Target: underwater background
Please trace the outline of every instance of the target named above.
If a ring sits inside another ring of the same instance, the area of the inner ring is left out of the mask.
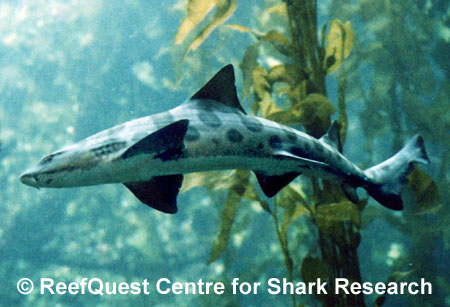
[[[152,1],[60,0],[0,1],[0,305],[49,306],[171,305],[186,306],[364,306],[450,306],[450,298],[449,147],[450,139],[450,8],[448,0],[360,1],[328,0],[188,0]],[[234,63],[239,98],[246,112],[295,127],[319,138],[335,118],[340,122],[345,156],[363,169],[382,161],[398,151],[412,135],[422,134],[431,164],[415,167],[403,194],[405,211],[393,212],[381,206],[360,190],[360,204],[349,203],[336,184],[302,176],[271,200],[263,196],[250,172],[230,171],[188,175],[178,199],[178,214],[163,214],[142,204],[120,184],[64,189],[33,189],[20,183],[19,174],[46,154],[122,122],[164,111],[179,105],[227,63]],[[154,282],[163,277],[175,281],[220,281],[227,285],[234,279],[265,284],[272,277],[304,282],[343,276],[355,281],[419,281],[422,277],[433,284],[433,295],[352,296],[270,295],[265,290],[255,295],[232,294],[229,285],[223,295],[164,295],[154,292]],[[42,276],[65,282],[97,277],[106,282],[139,282],[148,279],[151,295],[42,295],[36,290],[27,296],[19,294],[15,285],[24,276],[37,284]]]

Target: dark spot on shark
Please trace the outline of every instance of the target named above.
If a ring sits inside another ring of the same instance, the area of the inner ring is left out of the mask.
[[[311,144],[308,142],[303,142],[304,151],[306,152],[310,152],[311,150]]]
[[[269,142],[269,146],[273,149],[281,149],[282,145],[282,141],[279,136],[275,135],[274,135],[270,137]]]
[[[255,149],[249,149],[248,152],[254,156],[261,156],[264,152],[264,147],[265,147],[263,143],[261,142],[259,142]]]
[[[234,143],[238,143],[242,141],[244,137],[243,136],[239,131],[233,128],[227,131],[227,136],[228,140],[229,140]]]
[[[46,182],[46,184],[50,184],[53,180],[54,179],[47,179]]]
[[[297,140],[297,135],[295,133],[288,131],[286,131],[286,135],[289,141],[293,142]]]
[[[216,147],[220,144],[220,143],[219,139],[215,138],[212,138],[211,140]]]
[[[169,112],[165,112],[167,113],[162,113],[166,115],[163,117],[163,120],[170,123],[175,121],[175,120],[174,116]]]
[[[387,165],[382,165],[380,169],[380,170],[385,171],[389,170],[390,169],[390,165],[386,164]]]
[[[304,157],[304,153],[300,147],[296,147],[294,146],[289,148],[289,152],[295,155],[300,157]]]
[[[244,126],[250,131],[255,132],[259,132],[263,130],[263,125],[258,119],[250,117],[242,116],[240,116],[241,121]]]
[[[207,126],[215,128],[221,127],[222,123],[220,119],[215,113],[210,111],[206,112],[204,112],[200,111],[198,115],[199,118],[201,122]]]
[[[324,150],[323,145],[322,145],[319,143],[315,142],[314,144],[315,148],[318,152],[324,152]]]
[[[188,128],[188,129],[184,138],[187,141],[193,142],[191,141],[196,141],[200,138],[200,134],[199,132],[194,126],[190,125]]]

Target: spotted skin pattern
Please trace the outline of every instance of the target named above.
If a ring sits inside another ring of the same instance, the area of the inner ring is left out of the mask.
[[[233,128],[227,131],[227,137],[230,142],[235,143],[241,143],[244,138],[244,137],[239,131],[234,128]]]
[[[254,171],[263,190],[268,196],[272,196],[299,174],[312,175],[340,182],[355,188],[360,186],[365,188],[373,198],[390,209],[401,210],[400,190],[411,167],[411,163],[428,163],[422,137],[416,135],[397,155],[363,172],[340,153],[335,138],[338,133],[337,126],[333,124],[325,138],[318,139],[299,131],[266,119],[246,115],[237,97],[232,66],[228,65],[221,70],[202,88],[183,104],[169,111],[133,120],[100,132],[45,157],[34,167],[22,174],[20,180],[25,184],[36,187],[69,187],[113,183],[124,183],[141,201],[158,210],[168,213],[176,212],[175,196],[181,185],[183,173],[228,169],[245,169]],[[169,185],[166,191],[148,191],[149,186],[163,190],[165,184]],[[161,197],[154,201],[153,193],[159,193]]]
[[[78,171],[82,166],[85,171],[112,161],[120,161],[120,156],[126,148],[154,132],[173,122],[185,119],[190,120],[184,139],[184,153],[176,168],[188,172],[202,171],[212,169],[232,168],[258,170],[271,174],[282,174],[288,171],[309,172],[313,170],[327,177],[364,176],[361,170],[343,156],[335,149],[323,144],[310,136],[294,129],[260,118],[248,116],[212,101],[208,101],[209,107],[202,106],[202,102],[189,102],[169,111],[128,122],[92,136],[63,150],[67,152],[80,147],[87,149],[84,160],[69,159],[70,161],[43,173],[55,175],[58,169],[66,172],[66,179],[69,171],[78,175],[69,182],[51,177],[51,186],[85,185],[86,179]],[[104,168],[90,175],[89,183],[96,184],[104,182],[106,177],[111,182],[124,182],[124,175],[126,180],[135,181],[134,175],[139,174],[141,181],[154,176],[150,169],[146,172],[140,171],[124,174],[120,172],[126,166],[119,166],[117,172],[109,172]],[[306,165],[304,161],[280,156],[277,151],[285,151],[293,155],[328,164]],[[209,161],[207,166],[198,166],[198,160],[203,158]],[[155,172],[167,172],[163,166],[156,166]],[[207,107],[216,111],[206,111]]]

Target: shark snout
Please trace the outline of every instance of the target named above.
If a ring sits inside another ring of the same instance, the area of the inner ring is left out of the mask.
[[[20,176],[20,180],[23,184],[34,187],[38,187],[38,182],[37,177],[35,174],[26,172]]]

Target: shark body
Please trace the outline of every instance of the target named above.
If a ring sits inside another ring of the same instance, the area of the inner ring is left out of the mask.
[[[416,135],[399,153],[382,163],[363,171],[340,153],[339,128],[336,122],[332,124],[327,134],[318,139],[295,129],[261,118],[246,115],[239,102],[236,92],[233,67],[229,65],[221,70],[201,89],[183,104],[169,111],[133,120],[103,131],[45,157],[35,166],[21,175],[20,180],[25,184],[36,187],[60,188],[113,183],[123,183],[142,202],[162,212],[173,213],[177,211],[176,198],[185,173],[226,169],[246,169],[254,171],[264,193],[271,198],[300,174],[313,175],[342,183],[344,191],[351,201],[357,202],[356,187],[363,187],[381,204],[393,210],[401,210],[403,206],[399,195],[414,162],[429,163],[422,138]]]

